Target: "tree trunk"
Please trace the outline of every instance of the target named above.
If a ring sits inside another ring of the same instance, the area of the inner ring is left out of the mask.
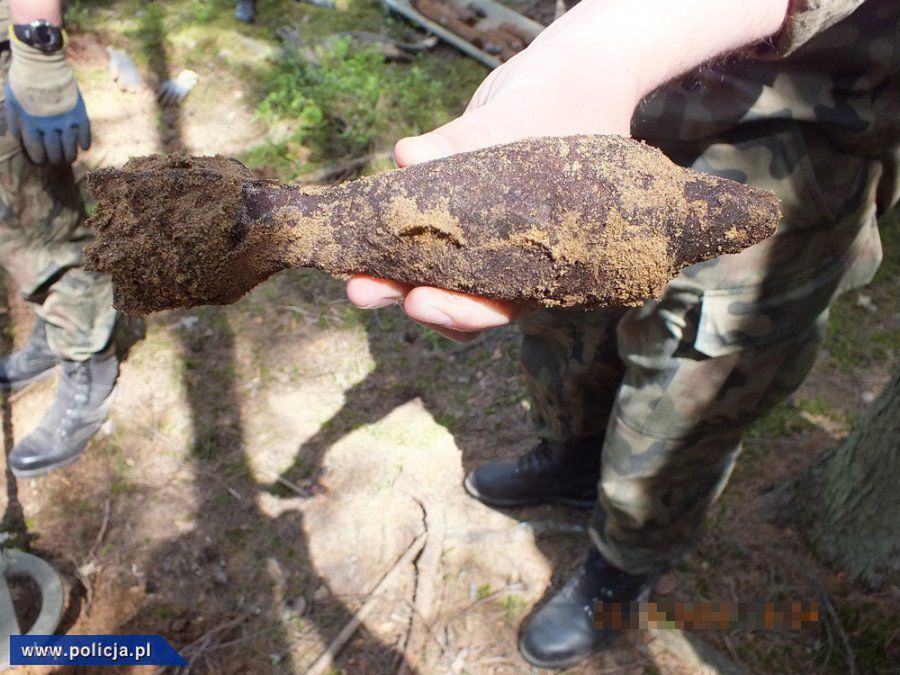
[[[873,587],[879,587],[900,577],[900,370],[898,370],[884,392],[844,441],[824,455],[797,488],[793,501],[799,520],[806,525],[806,534],[816,552],[825,560],[846,571],[852,579],[858,579]]]

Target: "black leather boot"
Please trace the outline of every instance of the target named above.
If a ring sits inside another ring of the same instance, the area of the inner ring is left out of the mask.
[[[658,576],[635,576],[613,567],[596,549],[592,549],[585,563],[551,599],[531,617],[522,630],[519,641],[519,651],[527,661],[536,667],[558,669],[567,668],[585,659],[611,642],[618,631],[593,629],[594,601],[627,603],[646,599]]]
[[[544,441],[517,459],[492,461],[481,465],[468,474],[464,482],[465,488],[470,495],[490,506],[502,508],[520,507],[549,502],[563,504],[580,508],[591,508],[596,501],[602,440],[570,442],[558,448],[554,448]]]
[[[97,432],[105,420],[112,403],[118,374],[118,362],[112,348],[83,362],[61,360],[61,375],[55,401],[34,431],[16,444],[9,456],[9,465],[13,473],[19,477],[36,476],[71,463],[81,454],[92,436]]]
[[[26,342],[20,349],[5,357],[0,358],[0,389],[7,392],[17,392],[32,384],[50,376],[57,363],[58,359],[51,350],[47,340],[45,323],[40,318],[36,318],[34,326]]]

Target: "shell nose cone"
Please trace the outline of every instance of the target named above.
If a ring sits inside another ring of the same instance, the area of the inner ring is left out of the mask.
[[[711,256],[728,253],[736,253],[771,236],[775,231],[781,216],[780,206],[777,196],[770,191],[711,176],[705,176],[684,183],[684,194],[690,206],[684,237],[685,250],[689,252],[688,258],[704,259]],[[698,250],[700,240],[709,242],[708,250]]]

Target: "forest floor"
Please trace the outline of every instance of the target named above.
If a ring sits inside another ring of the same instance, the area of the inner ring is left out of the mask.
[[[304,672],[419,535],[427,530],[439,564],[403,564],[335,662],[338,673],[391,673],[404,664],[419,673],[532,673],[516,650],[517,628],[546,594],[579,565],[585,550],[587,513],[550,507],[497,512],[465,496],[463,474],[484,460],[520,454],[534,443],[514,328],[493,331],[470,345],[456,345],[406,321],[397,309],[361,312],[345,302],[342,283],[312,271],[284,271],[232,306],[163,313],[122,323],[119,338],[129,348],[111,421],[78,463],[44,477],[0,483],[5,528],[63,572],[69,599],[62,629],[75,633],[161,633],[190,659],[196,672]],[[408,39],[409,26],[384,16],[375,1],[347,0],[331,10],[291,1],[261,1],[256,25],[236,24],[227,0],[70,2],[73,58],[94,125],[95,146],[79,160],[79,173],[153,151],[235,154],[262,174],[283,179],[337,178],[387,168],[394,139],[431,128],[458,115],[487,70],[443,45],[396,63],[348,34],[355,30]],[[883,222],[886,262],[871,286],[843,297],[834,308],[829,339],[806,385],[752,429],[729,487],[714,508],[698,548],[657,586],[657,597],[680,600],[818,600],[826,609],[818,627],[800,632],[722,631],[697,635],[749,672],[847,673],[852,659],[861,673],[889,672],[900,659],[900,589],[867,590],[814,559],[798,530],[769,523],[760,509],[760,495],[793,476],[841,439],[884,386],[900,357],[900,217]],[[693,670],[649,632],[633,631],[571,673],[679,673]],[[3,401],[5,450],[35,424],[54,396],[52,379]],[[146,84],[135,92],[121,92],[108,75],[106,46],[126,49],[135,59]],[[33,319],[13,287],[0,317],[5,351],[22,343]],[[420,654],[405,654],[414,594],[431,584],[436,594]],[[178,109],[158,108],[152,88],[184,69],[197,71],[199,83]],[[545,18],[552,2],[518,4]]]

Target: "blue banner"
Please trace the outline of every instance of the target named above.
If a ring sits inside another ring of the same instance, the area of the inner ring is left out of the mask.
[[[161,635],[11,635],[10,640],[10,662],[11,666],[24,665],[125,665],[186,666],[186,661]]]

